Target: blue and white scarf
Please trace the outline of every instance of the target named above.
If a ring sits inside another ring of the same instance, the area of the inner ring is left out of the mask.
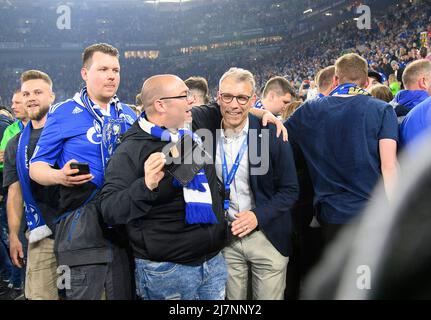
[[[183,187],[184,200],[186,204],[186,224],[214,224],[218,222],[212,208],[212,198],[211,193],[204,169],[201,169],[192,180],[186,186],[182,186],[174,177],[173,185],[176,187]],[[153,124],[147,120],[144,111],[140,117],[138,122],[141,129],[152,136],[166,142],[176,142],[185,134],[190,135],[197,144],[202,144],[201,140],[197,135],[186,129],[179,129],[177,133],[173,133],[168,130]]]
[[[51,235],[52,233],[51,229],[46,225],[41,212],[32,194],[29,173],[29,159],[32,157],[28,155],[28,146],[30,139],[30,134],[33,129],[31,120],[24,129],[20,137],[17,152],[17,161],[16,161],[18,177],[20,182],[24,201],[25,218],[30,232],[29,237],[29,243],[33,243],[41,240]]]
[[[336,96],[349,95],[353,96],[357,95],[361,95],[372,96],[369,92],[364,89],[353,83],[346,83],[340,85],[333,90],[329,95],[332,96]]]
[[[121,104],[117,96],[114,96],[111,101],[111,106],[114,106],[116,111],[111,117],[103,115],[100,108],[93,107],[95,105],[88,95],[86,86],[80,92],[81,100],[85,107],[98,123],[100,126],[102,134],[101,152],[103,169],[105,169],[108,161],[114,152],[119,143],[119,139],[121,134],[127,131],[127,118],[122,109]]]

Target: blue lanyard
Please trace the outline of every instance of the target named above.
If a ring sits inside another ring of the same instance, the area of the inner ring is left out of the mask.
[[[222,162],[222,171],[223,179],[226,195],[224,202],[224,210],[229,210],[229,204],[230,186],[233,181],[239,167],[239,165],[244,154],[247,149],[248,145],[248,140],[246,135],[243,141],[240,150],[232,167],[230,172],[228,173],[227,163],[224,149],[222,139],[220,139],[220,150]]]

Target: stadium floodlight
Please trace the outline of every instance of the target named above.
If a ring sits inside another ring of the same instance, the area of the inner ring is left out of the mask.
[[[313,9],[311,8],[306,10],[302,13],[304,14],[311,13],[313,12]]]

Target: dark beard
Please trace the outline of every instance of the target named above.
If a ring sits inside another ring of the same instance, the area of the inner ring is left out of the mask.
[[[49,110],[49,106],[45,108],[40,108],[39,112],[36,113],[31,115],[29,113],[29,116],[30,120],[39,121],[43,119],[45,117]]]

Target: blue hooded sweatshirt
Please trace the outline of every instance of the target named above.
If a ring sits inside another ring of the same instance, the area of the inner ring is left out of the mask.
[[[399,108],[395,108],[395,110],[397,114],[397,116],[403,116],[405,115],[412,109],[417,105],[429,97],[427,91],[421,90],[403,90],[397,93],[397,94],[391,103],[394,106],[401,105],[405,107],[404,110],[403,114],[400,114]]]
[[[431,127],[431,96],[416,106],[405,118],[401,124],[399,129],[400,135],[400,142],[402,146],[409,144],[420,135],[425,131]]]

